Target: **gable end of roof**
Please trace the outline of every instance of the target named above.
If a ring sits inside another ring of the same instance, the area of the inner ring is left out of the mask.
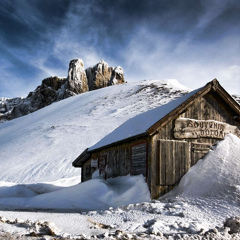
[[[235,102],[235,99],[223,88],[215,78],[213,81],[217,81],[217,85],[216,82],[213,87],[213,91],[214,91],[228,104],[231,109],[235,111],[238,116],[237,116],[239,119],[240,115],[240,106],[236,100]]]
[[[181,104],[172,111],[157,122],[146,131],[151,135],[153,135],[159,127],[160,127],[173,119],[177,116],[184,112],[193,102],[195,100],[202,97],[208,93],[212,91],[216,92],[219,96],[220,95],[223,100],[228,103],[228,104],[237,114],[236,118],[240,118],[240,106],[231,96],[220,84],[217,79],[213,79],[212,81],[206,84],[203,88],[199,89],[196,93]]]
[[[212,87],[212,81],[207,84],[193,95],[177,107],[170,112],[170,113],[166,115],[152,126],[146,131],[151,135],[153,135],[158,128],[163,125],[172,120],[175,116],[179,115],[185,111],[193,102],[196,99],[201,97],[211,91]]]

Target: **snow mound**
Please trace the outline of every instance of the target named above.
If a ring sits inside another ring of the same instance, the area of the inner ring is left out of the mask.
[[[0,188],[0,209],[18,209],[61,210],[70,210],[74,211],[107,209],[111,207],[115,208],[119,206],[142,202],[150,200],[150,194],[146,183],[143,176],[125,176],[104,180],[100,178],[91,180],[69,187],[63,187],[45,184],[32,184],[4,186],[2,184]],[[39,189],[41,189],[41,193]]]
[[[234,135],[230,134],[225,137],[225,139],[217,143],[209,153],[202,159],[197,162],[197,164],[192,167],[181,180],[178,186],[165,197],[172,197],[177,196],[195,198],[201,197],[202,198],[212,198],[225,199],[236,203],[240,203],[240,139]]]

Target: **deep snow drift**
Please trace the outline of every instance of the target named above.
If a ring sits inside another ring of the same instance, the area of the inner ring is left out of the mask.
[[[107,209],[111,207],[117,208],[116,207],[133,203],[138,203],[146,201],[150,201],[150,195],[147,184],[145,182],[143,176],[128,176],[124,177],[120,177],[105,180],[100,178],[89,180],[89,181],[77,184],[70,187],[58,186],[53,183],[51,184],[44,183],[34,184],[25,184],[17,185],[19,184],[2,183],[0,186],[0,209],[5,210],[56,210],[63,210],[76,212],[85,210],[96,210]],[[73,178],[68,180],[72,182]]]
[[[76,185],[76,177],[52,183],[22,185],[1,183],[0,194],[2,193],[0,200],[0,209],[25,209],[64,210],[76,211],[83,210],[101,210],[86,212],[81,214],[51,213],[4,212],[0,212],[8,221],[0,221],[0,227],[6,232],[16,232],[29,233],[30,229],[36,229],[38,225],[42,224],[40,220],[53,222],[52,227],[60,236],[66,236],[77,237],[83,233],[90,239],[90,235],[97,235],[101,238],[110,239],[114,232],[115,236],[120,230],[131,234],[127,236],[136,236],[140,239],[162,239],[162,233],[166,236],[175,234],[196,234],[203,237],[209,229],[214,229],[214,239],[230,239],[229,229],[223,229],[223,221],[232,216],[240,216],[240,193],[239,189],[240,181],[240,139],[230,134],[212,148],[208,154],[186,173],[176,188],[168,194],[158,200],[150,202],[148,188],[142,176],[129,176],[106,180],[98,178]],[[12,220],[17,217],[23,220]],[[24,196],[23,188],[27,189]],[[31,196],[33,191],[36,196]],[[29,228],[29,217],[31,225]],[[240,235],[236,235],[236,240]],[[24,223],[27,227],[23,227]]]
[[[214,198],[225,199],[232,202],[240,205],[240,139],[234,135],[230,134],[226,136],[224,141],[220,141],[205,157],[197,162],[197,164],[190,168],[186,175],[182,177],[180,184],[170,193],[164,196],[167,197],[176,196],[196,198]]]

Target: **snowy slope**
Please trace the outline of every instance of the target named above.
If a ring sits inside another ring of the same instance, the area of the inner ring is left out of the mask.
[[[109,145],[115,142],[121,141],[128,138],[142,134],[146,133],[148,129],[165,116],[171,112],[192,96],[197,92],[200,90],[198,89],[193,91],[192,91],[182,97],[163,105],[142,113],[132,118],[131,118],[125,122],[120,126],[102,139],[93,146],[89,148],[90,151]]]
[[[180,84],[175,80],[166,80],[164,81],[152,80],[113,86],[81,94],[53,104],[29,115],[0,124],[0,164],[1,168],[0,181],[27,183],[38,182],[54,181],[61,178],[80,175],[80,169],[76,169],[72,167],[72,161],[85,149],[93,145],[128,119],[140,113],[166,103],[173,99],[178,97],[190,90]]]
[[[239,233],[234,235],[229,234],[230,229],[223,226],[226,219],[232,216],[240,216],[240,193],[239,189],[240,183],[240,139],[233,135],[228,135],[221,141],[183,177],[178,187],[168,194],[158,200],[150,202],[148,188],[142,176],[125,176],[107,180],[95,179],[69,187],[65,183],[73,183],[73,179],[52,183],[23,185],[2,183],[0,187],[0,209],[17,210],[17,212],[7,211],[0,211],[0,238],[2,232],[15,233],[16,238],[21,233],[28,234],[32,231],[41,234],[43,230],[47,235],[47,225],[60,236],[66,236],[70,234],[71,238],[84,239],[162,239],[163,234],[171,239],[240,239],[240,227],[235,223],[229,226],[234,227]],[[22,212],[18,210],[47,210],[50,212]],[[105,210],[74,213],[80,210],[90,210],[105,209]],[[52,222],[41,228],[44,221]],[[58,213],[53,210],[64,210]],[[121,206],[129,203],[133,204]],[[65,210],[72,213],[63,212]]]
[[[230,135],[220,142],[182,178],[179,186],[159,200],[149,201],[149,193],[148,188],[142,176],[128,176],[105,180],[97,178],[84,183],[79,183],[80,170],[71,166],[72,161],[86,148],[93,145],[117,127],[130,118],[140,113],[156,107],[180,96],[190,90],[178,84],[174,79],[165,81],[146,81],[110,87],[82,94],[54,104],[31,114],[0,125],[0,239],[30,239],[24,235],[31,233],[39,234],[40,239],[59,239],[63,236],[73,239],[162,239],[166,237],[170,239],[240,239],[240,227],[236,228],[239,232],[234,235],[229,234],[230,229],[222,227],[227,218],[233,216],[240,216],[240,140],[236,136]],[[59,235],[52,237],[43,235],[49,235],[49,228]],[[82,212],[90,209],[98,211]],[[62,177],[72,177],[67,179]]]

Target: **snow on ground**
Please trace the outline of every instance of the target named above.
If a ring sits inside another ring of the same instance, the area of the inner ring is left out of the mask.
[[[240,238],[240,234],[230,235],[229,228],[224,228],[223,224],[227,218],[234,216],[240,216],[240,147],[240,139],[230,134],[221,141],[183,177],[179,185],[171,192],[158,200],[149,201],[149,192],[142,176],[129,176],[110,179],[106,181],[99,178],[72,186],[67,186],[65,178],[63,189],[59,189],[40,184],[23,186],[34,191],[40,187],[47,189],[44,193],[38,193],[35,197],[28,193],[23,197],[21,185],[6,184],[7,190],[1,185],[0,192],[13,193],[11,187],[21,188],[18,194],[15,190],[15,197],[0,197],[0,209],[15,209],[19,207],[19,211],[0,211],[0,225],[0,229],[13,235],[34,233],[39,234],[41,228],[45,235],[47,225],[60,237],[70,238],[84,237],[91,240],[91,236],[107,239],[130,239],[134,237],[138,239],[163,239],[163,237],[191,237],[210,239],[225,239]],[[21,210],[29,206],[35,212],[22,212]],[[39,227],[46,221],[44,228]],[[74,184],[74,178],[68,180]],[[43,211],[36,212],[37,209]],[[58,212],[53,210],[63,210]],[[72,212],[73,208],[77,211]],[[240,231],[240,225],[237,230]],[[85,211],[91,209],[93,211]]]
[[[122,205],[126,205],[132,203],[137,203],[151,200],[147,184],[142,176],[127,176],[125,177],[120,177],[105,180],[100,178],[91,180],[68,187],[63,187],[46,184],[19,184],[11,185],[7,184],[0,187],[0,209],[7,210],[26,210],[30,211],[37,210],[60,210],[76,212],[83,211],[107,209],[111,206],[115,208]]]
[[[202,159],[198,161],[198,163],[192,167],[185,176],[181,179],[181,183],[170,193],[164,196],[168,197],[175,196],[187,197],[202,198],[218,198],[233,202],[240,204],[240,141],[238,137],[234,135],[230,134],[226,136],[224,141],[220,141],[217,145],[213,146],[211,152]]]
[[[86,148],[93,145],[129,118],[147,110],[157,107],[186,93],[188,89],[178,84],[175,80],[159,81],[154,80],[114,86],[82,94],[51,105],[31,114],[0,125],[0,239],[52,239],[61,238],[68,239],[72,238],[91,239],[161,239],[165,238],[206,239],[240,239],[239,235],[229,235],[229,228],[224,228],[223,224],[228,217],[240,215],[240,140],[231,134],[214,147],[204,159],[199,161],[184,177],[177,188],[167,195],[158,200],[150,201],[149,192],[142,176],[128,176],[105,180],[98,178],[80,184],[80,170],[71,166],[72,161]]]
[[[128,119],[140,113],[161,105],[186,93],[189,89],[181,85],[175,80],[167,80],[163,81],[151,80],[134,83],[130,83],[112,86],[105,88],[85,93],[60,101],[26,116],[7,122],[0,124],[0,160],[1,168],[0,181],[24,183],[34,183],[50,181],[76,176],[80,176],[80,169],[76,169],[72,167],[72,163],[80,153],[97,142],[102,138]]]

